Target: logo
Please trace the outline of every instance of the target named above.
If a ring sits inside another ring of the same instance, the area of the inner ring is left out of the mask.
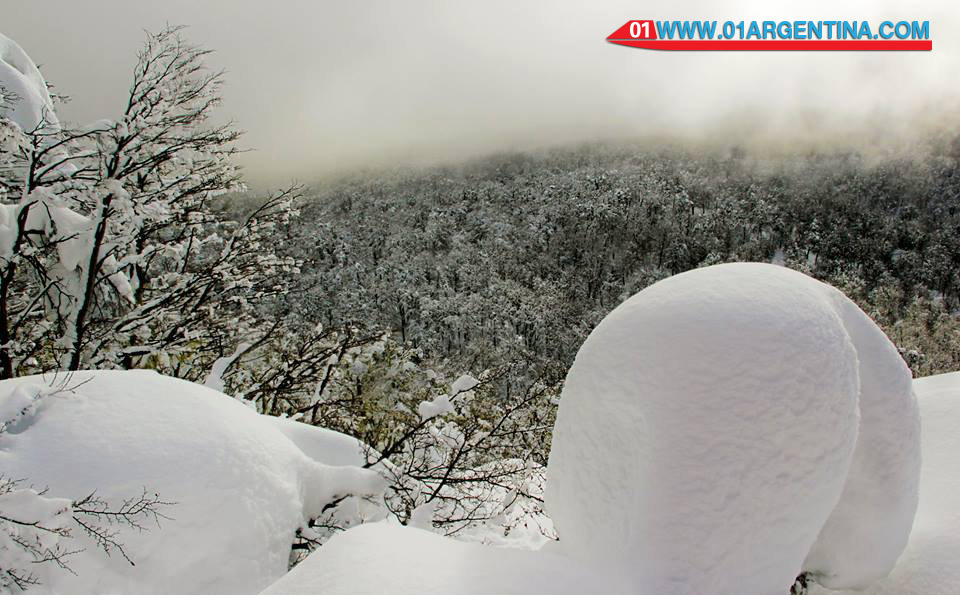
[[[868,21],[726,21],[721,24],[717,21],[671,21],[631,20],[607,37],[607,41],[615,44],[651,50],[696,51],[932,51],[929,21],[884,21],[874,28]]]

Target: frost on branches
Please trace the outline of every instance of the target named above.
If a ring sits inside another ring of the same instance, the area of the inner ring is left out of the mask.
[[[362,467],[375,469],[389,481],[383,505],[398,521],[466,539],[534,547],[553,537],[552,526],[541,510],[548,433],[553,421],[552,404],[558,392],[557,384],[539,380],[518,381],[528,373],[519,362],[476,374],[448,377],[425,365],[418,350],[395,341],[387,334],[365,334],[355,328],[329,332],[317,327],[311,336],[313,340],[290,343],[271,366],[236,366],[224,377],[227,387],[249,387],[243,395],[261,411],[306,422],[356,437],[361,445]],[[297,548],[309,551],[335,533],[356,524],[356,515],[344,519],[342,507],[312,521]],[[311,385],[287,367],[321,371]],[[283,391],[266,387],[283,382]],[[311,361],[306,369],[298,362]]]
[[[0,379],[55,368],[154,367],[185,378],[202,379],[212,363],[248,334],[255,341],[272,326],[258,319],[263,304],[286,291],[280,277],[297,272],[295,260],[277,254],[270,236],[296,213],[297,189],[278,192],[236,223],[217,209],[216,197],[242,189],[239,172],[231,162],[240,132],[230,124],[211,124],[211,111],[220,103],[221,75],[204,67],[205,51],[183,41],[177,28],[149,36],[136,64],[124,112],[115,120],[104,120],[83,128],[60,127],[49,109],[23,110],[31,96],[9,91],[10,84],[23,82],[0,70],[7,111],[0,110],[0,141]],[[38,114],[39,122],[26,121],[22,114]]]

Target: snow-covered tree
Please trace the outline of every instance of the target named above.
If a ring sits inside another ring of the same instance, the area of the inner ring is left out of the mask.
[[[280,276],[296,272],[296,261],[278,255],[270,236],[296,214],[297,188],[275,193],[238,223],[216,208],[217,197],[243,189],[239,171],[233,162],[240,133],[231,123],[215,124],[211,114],[220,101],[222,74],[205,67],[207,51],[185,42],[178,27],[149,36],[136,64],[124,112],[118,118],[75,129],[38,125],[28,130],[5,119],[1,129],[0,180],[5,191],[0,252],[0,378],[48,368],[76,370],[82,367],[155,367],[187,378],[201,378],[209,364],[248,332],[256,334],[262,327],[256,317],[263,301],[285,291]]]

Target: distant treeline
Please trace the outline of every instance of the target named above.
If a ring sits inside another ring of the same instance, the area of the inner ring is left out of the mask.
[[[568,365],[585,336],[600,319],[625,298],[657,280],[693,268],[727,261],[776,261],[839,286],[871,313],[895,341],[918,375],[960,369],[957,323],[953,313],[960,299],[960,142],[937,139],[911,151],[867,158],[853,151],[761,156],[741,149],[707,150],[595,145],[530,154],[499,155],[460,166],[359,175],[317,188],[294,227],[291,251],[305,260],[302,291],[291,294],[305,319],[335,325],[348,322],[387,327],[434,359],[469,368],[494,365],[520,356]]]

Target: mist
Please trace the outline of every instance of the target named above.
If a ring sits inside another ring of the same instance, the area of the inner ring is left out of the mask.
[[[566,0],[521,3],[499,0],[469,4],[430,0],[343,3],[288,0],[252,3],[226,1],[145,3],[110,1],[87,3],[57,0],[6,11],[2,31],[24,47],[58,91],[73,98],[61,111],[62,119],[80,123],[115,116],[121,109],[144,29],[155,31],[169,24],[186,25],[189,40],[215,51],[209,64],[227,71],[222,113],[247,131],[242,144],[252,149],[240,158],[252,183],[275,183],[290,178],[311,181],[353,169],[453,161],[497,151],[520,150],[574,142],[659,137],[726,143],[753,143],[784,148],[840,143],[876,147],[957,122],[958,91],[950,75],[958,66],[957,42],[948,35],[960,21],[948,2],[809,2],[802,8],[755,2],[687,2],[680,6],[622,1],[583,3]],[[654,52],[614,46],[603,39],[629,19],[733,20],[930,20],[933,52]]]

